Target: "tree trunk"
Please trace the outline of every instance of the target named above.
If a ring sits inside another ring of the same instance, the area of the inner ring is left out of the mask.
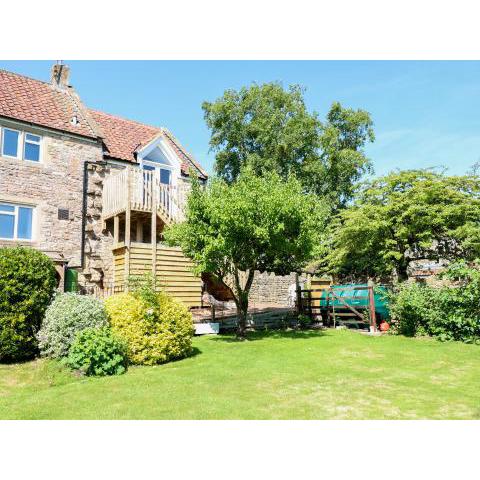
[[[237,308],[237,319],[238,317],[237,336],[240,339],[246,339],[247,318],[249,302],[249,294],[254,276],[254,270],[250,269],[247,274],[244,286],[242,287],[238,271],[234,273],[235,283],[235,301]]]
[[[238,319],[237,332],[236,334],[238,338],[242,340],[246,338],[247,318],[248,310],[248,294],[245,299],[240,299],[237,303],[237,317]]]

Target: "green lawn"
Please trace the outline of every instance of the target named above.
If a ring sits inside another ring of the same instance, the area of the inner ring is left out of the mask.
[[[0,419],[417,419],[480,419],[480,347],[458,343],[441,343],[436,341],[389,336],[371,337],[354,332],[329,330],[324,332],[289,332],[252,335],[249,341],[239,342],[228,336],[194,338],[196,354],[188,359],[161,366],[132,368],[123,376],[103,378],[84,378],[73,375],[54,362],[42,360],[21,364],[0,366]]]

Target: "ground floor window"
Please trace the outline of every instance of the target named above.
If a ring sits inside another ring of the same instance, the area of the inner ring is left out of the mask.
[[[34,208],[32,207],[0,202],[0,239],[7,240],[32,240],[33,226],[33,220]]]

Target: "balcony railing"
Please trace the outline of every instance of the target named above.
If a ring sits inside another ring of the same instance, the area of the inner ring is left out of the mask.
[[[132,211],[151,212],[156,210],[165,221],[170,222],[181,221],[184,217],[184,208],[188,186],[172,186],[161,183],[158,174],[153,171],[147,171],[136,168],[129,167],[116,174],[111,175],[103,183],[103,214],[104,220],[126,211],[128,206]]]

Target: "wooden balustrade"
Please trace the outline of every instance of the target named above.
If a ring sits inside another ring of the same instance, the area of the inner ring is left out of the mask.
[[[128,197],[130,197],[130,208],[132,211],[151,212],[154,208],[167,222],[174,221],[181,221],[184,215],[183,211],[186,197],[186,189],[185,185],[174,186],[161,183],[158,174],[152,171],[147,171],[137,168],[129,167],[105,179],[103,186],[103,218],[107,219],[126,211],[128,206]],[[130,195],[126,194],[130,190]]]

